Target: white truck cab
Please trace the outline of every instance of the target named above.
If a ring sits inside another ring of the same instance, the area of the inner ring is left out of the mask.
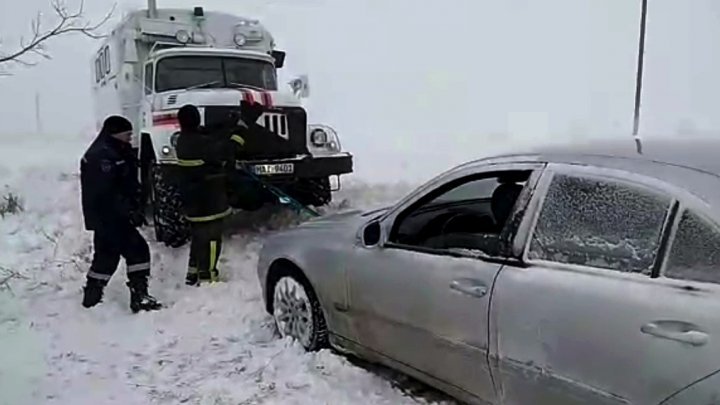
[[[269,130],[268,137],[247,145],[241,165],[285,192],[303,204],[317,206],[329,203],[332,197],[331,178],[352,172],[352,155],[343,151],[337,134],[330,126],[309,124],[300,98],[307,96],[307,79],[297,79],[288,86],[278,84],[277,70],[284,65],[285,53],[276,49],[272,34],[257,20],[220,12],[206,12],[201,6],[190,9],[160,9],[150,0],[148,9],[135,11],[124,18],[99,47],[92,62],[95,75],[92,86],[97,127],[108,115],[121,114],[134,124],[133,144],[141,163],[138,174],[151,206],[157,239],[173,246],[185,244],[188,234],[172,179],[172,169],[177,164],[174,148],[178,133],[177,112],[182,105],[193,104],[201,111],[202,126],[210,128],[223,124],[231,111],[238,110],[241,100],[254,101],[264,105],[266,110],[257,123]],[[252,210],[274,200],[249,177],[229,190],[233,208]]]

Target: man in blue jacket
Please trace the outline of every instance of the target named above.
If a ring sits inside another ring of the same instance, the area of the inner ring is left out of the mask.
[[[93,307],[102,301],[104,289],[118,266],[121,257],[125,259],[130,295],[130,308],[134,312],[159,309],[162,305],[148,293],[148,279],[150,275],[150,253],[148,244],[136,228],[146,223],[140,204],[141,189],[137,177],[137,159],[131,147],[132,124],[126,119],[119,116],[112,116],[106,119],[99,134],[83,156],[80,167],[82,207],[86,229],[94,232],[94,255],[87,277],[82,305],[87,308]]]

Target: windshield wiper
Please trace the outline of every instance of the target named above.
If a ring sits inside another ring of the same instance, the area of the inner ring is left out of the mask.
[[[186,91],[187,91],[200,88],[204,88],[215,85],[220,83],[220,81],[216,80],[214,81],[208,82],[191,86],[184,89]]]
[[[232,82],[228,82],[229,85],[239,88],[246,88],[259,91],[264,91],[267,90],[261,87],[245,84],[238,83]]]

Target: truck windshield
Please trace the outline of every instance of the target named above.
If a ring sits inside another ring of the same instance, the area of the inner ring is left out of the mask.
[[[274,65],[264,61],[244,58],[207,56],[174,56],[161,59],[157,64],[156,72],[156,92],[182,89],[193,87],[236,87],[241,84],[266,90],[277,90],[277,83]]]

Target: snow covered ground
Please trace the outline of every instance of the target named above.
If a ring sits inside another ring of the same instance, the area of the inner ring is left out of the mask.
[[[221,264],[225,283],[197,288],[183,286],[187,248],[176,250],[152,243],[154,276],[150,291],[170,307],[160,312],[132,315],[128,307],[128,296],[122,264],[109,285],[104,304],[90,311],[80,307],[81,290],[91,255],[91,235],[83,230],[79,206],[76,162],[87,140],[73,139],[55,143],[50,153],[27,154],[31,151],[47,150],[39,140],[4,140],[0,144],[0,187],[6,184],[25,199],[25,212],[0,219],[0,281],[10,271],[18,273],[0,293],[0,405],[33,404],[325,404],[411,404],[432,402],[435,396],[407,394],[420,387],[384,370],[356,366],[347,359],[327,351],[305,354],[298,346],[275,336],[270,318],[263,311],[254,265],[265,231],[257,226],[261,221],[244,220],[226,237]],[[350,182],[338,196],[338,203],[373,207],[395,199],[407,190],[408,185],[373,186]],[[290,214],[270,214],[270,227],[290,227],[295,220]],[[146,230],[147,237],[152,242],[152,231]]]

